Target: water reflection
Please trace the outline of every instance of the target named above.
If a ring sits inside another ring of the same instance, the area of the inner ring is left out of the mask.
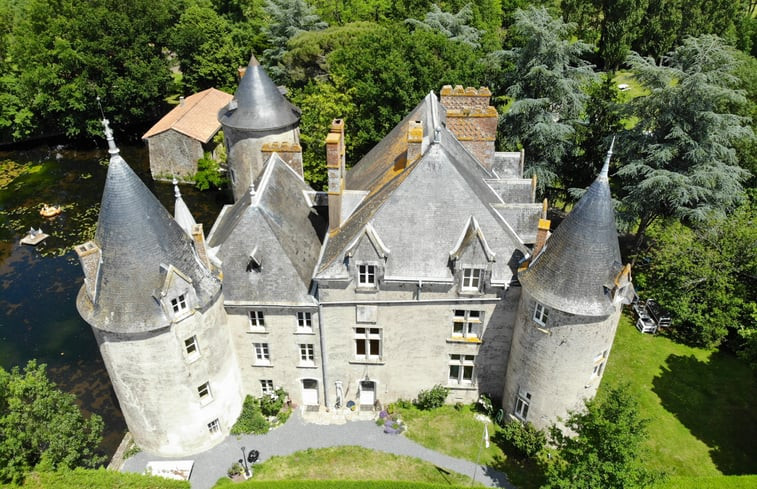
[[[7,369],[35,358],[47,364],[50,377],[63,389],[76,395],[83,410],[101,415],[106,425],[103,452],[112,455],[125,430],[125,426],[90,327],[76,312],[75,298],[84,279],[73,246],[93,238],[107,167],[107,151],[96,149],[86,151],[41,147],[28,151],[0,152],[0,312],[0,365]],[[230,201],[227,192],[201,193],[182,185],[182,195],[195,217],[208,231],[221,206]],[[169,210],[173,212],[173,191],[171,184],[153,183],[150,179],[146,148],[140,147],[121,147],[121,154]],[[18,242],[31,227],[40,228],[51,236],[35,247],[23,246]],[[63,214],[53,218],[42,218],[38,212],[43,203],[63,205]]]

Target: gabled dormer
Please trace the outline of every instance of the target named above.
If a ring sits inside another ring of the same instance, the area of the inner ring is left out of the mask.
[[[173,322],[179,321],[192,314],[198,303],[197,297],[192,279],[183,273],[172,265],[161,264],[160,268],[160,272],[163,276],[162,287],[154,293],[155,299],[159,301],[166,317]]]
[[[345,259],[349,270],[358,289],[371,290],[377,289],[384,276],[386,262],[390,254],[390,250],[386,246],[371,223],[368,223],[348,247],[345,252]]]
[[[459,287],[459,292],[463,294],[476,294],[485,292],[486,283],[490,280],[492,267],[495,260],[496,254],[490,247],[478,222],[475,217],[470,216],[453,248],[449,254],[450,265]]]

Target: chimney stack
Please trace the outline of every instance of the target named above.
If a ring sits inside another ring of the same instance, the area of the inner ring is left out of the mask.
[[[406,162],[405,166],[408,166],[417,160],[422,155],[423,131],[423,125],[421,121],[417,120],[418,121],[410,121],[408,128],[408,136],[407,143],[408,143],[406,155]]]
[[[304,177],[302,154],[302,147],[298,144],[285,141],[281,142],[276,142],[264,143],[261,148],[262,157],[262,161],[266,162],[273,153],[277,153],[280,158],[297,173],[300,177]]]
[[[540,252],[546,243],[550,229],[551,221],[547,219],[548,200],[544,198],[541,217],[540,217],[537,230],[536,239],[532,254],[532,261]]]
[[[85,290],[93,304],[96,300],[97,281],[101,263],[101,249],[93,241],[89,241],[74,248],[78,256],[85,276],[84,280]]]
[[[482,87],[477,90],[472,87],[464,88],[458,84],[454,89],[449,85],[445,85],[440,92],[440,104],[446,108],[446,126],[465,147],[478,159],[481,164],[489,170],[493,167],[495,156],[495,144],[498,120],[498,114],[495,108],[489,105],[491,93],[488,88]]]
[[[330,131],[326,138],[326,147],[328,182],[329,231],[331,233],[337,232],[341,224],[341,218],[342,196],[344,188],[345,162],[344,121],[341,119],[334,119],[331,124]]]

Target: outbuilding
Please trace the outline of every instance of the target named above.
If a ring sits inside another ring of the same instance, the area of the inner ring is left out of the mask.
[[[211,88],[181,99],[179,104],[175,107],[143,135],[142,139],[148,142],[151,175],[156,180],[170,180],[175,177],[181,180],[190,179],[197,171],[197,162],[207,152],[215,153],[215,145],[213,139],[222,126],[218,121],[218,112],[232,100],[233,95]]]

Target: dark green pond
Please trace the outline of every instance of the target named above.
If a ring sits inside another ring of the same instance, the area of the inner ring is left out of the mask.
[[[96,413],[103,417],[106,427],[103,452],[113,454],[126,428],[90,327],[77,315],[75,299],[83,280],[81,268],[72,247],[93,238],[107,166],[107,153],[104,149],[75,150],[45,147],[26,151],[0,152],[0,365],[7,369],[34,359],[47,364],[50,377],[64,390],[76,395],[84,411]],[[181,189],[183,197],[198,222],[203,222],[207,234],[220,209],[230,198],[226,192],[198,192],[185,184]],[[173,213],[174,201],[172,184],[152,183],[149,172],[146,147],[121,147],[121,154],[143,180],[156,194],[169,211]],[[40,228],[51,236],[35,247],[18,243],[31,227]],[[62,205],[63,213],[53,218],[42,218],[38,212],[43,203]]]

